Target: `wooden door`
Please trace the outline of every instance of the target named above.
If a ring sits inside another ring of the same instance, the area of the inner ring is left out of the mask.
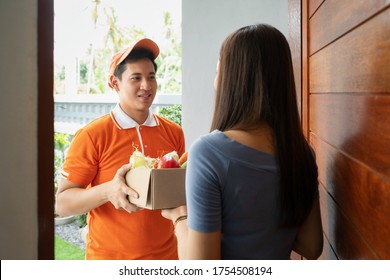
[[[325,241],[322,259],[390,259],[390,1],[382,0],[354,0],[289,0],[290,26],[290,38],[296,73],[299,79],[302,123],[306,134],[316,153],[319,170],[321,205]]]

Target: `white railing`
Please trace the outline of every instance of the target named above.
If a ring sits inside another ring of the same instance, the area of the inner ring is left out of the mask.
[[[73,135],[77,130],[93,120],[110,112],[119,100],[115,93],[107,93],[109,94],[93,95],[94,94],[86,95],[54,95],[54,102],[55,106],[54,111],[54,120],[55,124],[54,126],[55,132],[61,132]],[[158,113],[161,107],[181,104],[181,95],[177,94],[157,94],[151,108],[154,113]]]

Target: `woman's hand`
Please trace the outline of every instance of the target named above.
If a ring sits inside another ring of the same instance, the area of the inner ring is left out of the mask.
[[[178,217],[182,216],[187,215],[187,208],[185,205],[174,208],[161,210],[163,211],[161,213],[164,218],[171,220],[172,220],[173,223]]]

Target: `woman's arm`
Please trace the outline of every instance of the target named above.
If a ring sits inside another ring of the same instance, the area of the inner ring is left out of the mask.
[[[221,235],[220,231],[213,232],[207,233],[203,233],[189,229],[188,229],[187,252],[186,259],[195,260],[217,260],[221,259]]]
[[[179,260],[182,260],[187,259],[187,250],[188,234],[187,219],[178,222],[175,226],[175,234],[177,238],[178,244],[178,254]]]
[[[321,217],[320,210],[319,200],[317,199],[313,204],[312,209],[304,222],[301,226],[296,237],[295,242],[293,246],[294,251],[307,259],[318,259],[322,252],[323,248],[323,237]]]
[[[61,216],[78,215],[85,213],[107,202],[111,202],[116,209],[123,209],[130,213],[138,210],[138,207],[130,203],[127,198],[127,195],[138,197],[138,194],[132,189],[126,185],[124,177],[127,171],[130,170],[130,164],[126,164],[119,169],[112,180],[102,184],[87,189],[79,185],[62,178],[61,178],[56,196],[55,212]]]
[[[186,216],[187,216],[187,210],[186,206],[182,206],[172,209],[166,209],[162,211],[162,215],[166,218],[171,220],[174,224],[175,228],[175,232],[178,242],[178,249],[179,259],[209,260],[214,259],[220,259],[220,242],[221,236],[220,231],[213,232],[209,233],[203,233],[192,230],[188,228]]]
[[[170,209],[164,209],[161,213],[163,217],[169,220],[171,220],[174,226],[175,235],[176,235],[178,243],[178,251],[179,259],[186,259],[187,251],[188,232],[187,221],[187,207],[184,205],[179,207]]]

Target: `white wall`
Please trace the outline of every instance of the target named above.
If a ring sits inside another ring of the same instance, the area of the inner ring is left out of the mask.
[[[0,259],[36,259],[38,250],[37,185],[37,50],[37,0],[24,1],[0,0],[0,35],[1,39],[0,50],[0,120],[0,206]]]
[[[182,66],[183,82],[182,95],[183,113],[183,127],[185,132],[187,150],[196,138],[203,134],[209,132],[214,104],[214,81],[216,65],[220,47],[225,37],[236,29],[246,25],[258,23],[267,23],[273,25],[287,36],[288,28],[288,0],[200,0],[194,1],[182,0],[182,33],[183,51]]]

